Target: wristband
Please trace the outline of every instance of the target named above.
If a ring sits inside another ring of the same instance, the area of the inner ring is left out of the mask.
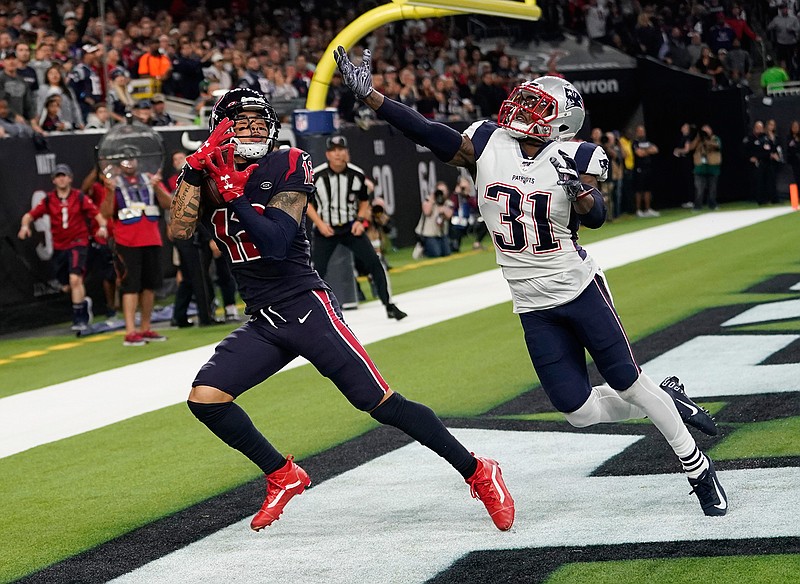
[[[364,228],[368,228],[370,224],[370,221],[366,219],[361,217],[357,217],[357,221],[361,222]]]
[[[182,170],[181,181],[185,182],[190,185],[196,187],[201,187],[202,181],[203,171],[192,168],[189,164],[185,164]]]

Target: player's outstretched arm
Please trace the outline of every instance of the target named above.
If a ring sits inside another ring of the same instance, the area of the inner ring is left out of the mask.
[[[170,220],[167,226],[170,237],[174,239],[184,240],[191,238],[195,230],[199,215],[200,203],[200,184],[194,185],[184,178],[179,183],[170,205]]]
[[[372,87],[371,74],[371,52],[365,49],[362,64],[356,67],[350,60],[344,48],[340,46],[334,52],[334,58],[341,73],[343,81],[359,99],[376,112],[378,116],[400,130],[413,141],[428,148],[442,161],[455,166],[462,166],[474,171],[475,163],[474,147],[469,139],[448,126],[437,122],[432,122],[424,117],[415,110],[382,95]]]

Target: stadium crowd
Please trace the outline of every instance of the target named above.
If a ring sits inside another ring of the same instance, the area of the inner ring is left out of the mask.
[[[96,2],[0,2],[0,100],[7,100],[8,111],[0,122],[0,137],[107,127],[124,119],[128,111],[154,126],[176,123],[164,110],[165,95],[183,98],[194,103],[198,123],[218,90],[241,86],[258,89],[276,103],[305,98],[316,65],[332,38],[352,20],[378,3],[309,0],[256,3],[244,0],[199,2],[193,0],[109,2],[101,19]],[[717,87],[750,83],[754,63],[773,70],[769,80],[799,80],[797,0],[772,0],[768,2],[674,1],[641,4],[635,0],[542,0],[543,18],[535,23],[518,21],[512,30],[514,44],[554,40],[566,29],[593,43],[605,43],[631,55],[645,55],[712,76]],[[504,43],[483,51],[467,26],[467,16],[394,23],[377,29],[351,50],[356,59],[367,46],[374,54],[374,84],[382,93],[414,107],[428,119],[467,120],[495,116],[504,98],[521,77],[532,78],[542,73],[508,52]],[[329,90],[328,105],[337,108],[343,120],[368,124],[371,114],[355,100],[336,75]],[[558,52],[554,52],[546,73],[557,73]],[[145,95],[156,99],[138,99],[130,81]]]

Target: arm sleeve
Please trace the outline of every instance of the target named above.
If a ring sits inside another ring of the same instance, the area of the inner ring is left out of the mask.
[[[262,216],[253,208],[246,197],[238,197],[230,205],[237,214],[239,221],[244,227],[252,242],[263,256],[270,259],[281,260],[286,258],[299,227],[293,218],[285,212],[274,207],[266,207]]]
[[[606,217],[607,211],[602,195],[597,189],[588,185],[583,186],[590,188],[590,194],[594,200],[594,204],[591,210],[585,214],[576,214],[581,224],[589,228],[594,229],[601,227],[605,221]]]
[[[448,163],[453,160],[461,147],[462,137],[457,131],[441,123],[429,121],[415,110],[389,98],[385,98],[383,103],[376,111],[379,118],[388,122],[403,132],[403,134],[416,143],[429,148],[434,155],[444,162]]]

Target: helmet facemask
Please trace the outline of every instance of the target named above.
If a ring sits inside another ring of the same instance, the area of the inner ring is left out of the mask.
[[[516,87],[509,97],[502,104],[498,116],[498,125],[504,128],[517,138],[532,138],[542,141],[552,138],[553,130],[550,123],[559,115],[559,105],[556,98],[537,87],[528,86]]]
[[[247,160],[258,160],[273,150],[276,146],[280,124],[275,111],[266,99],[257,92],[246,88],[237,88],[226,93],[215,105],[209,120],[210,131],[214,129],[221,120],[227,118],[234,122],[234,131],[238,134],[229,141],[236,144],[235,154]]]

